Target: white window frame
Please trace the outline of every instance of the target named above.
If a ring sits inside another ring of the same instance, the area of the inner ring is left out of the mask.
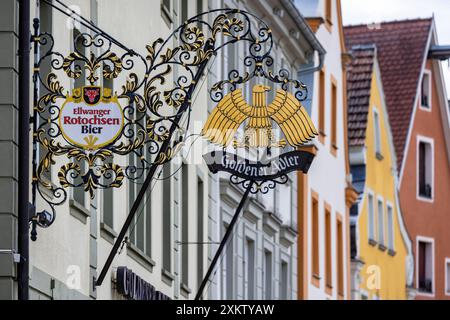
[[[447,266],[450,265],[450,258],[448,257],[446,258],[445,259],[445,289],[444,287],[445,293],[444,291],[445,296],[450,296],[450,286],[448,284],[449,279],[450,275],[450,273],[447,272]]]
[[[432,112],[432,75],[431,70],[427,69],[425,69],[420,83],[420,92],[419,90],[420,95],[419,104],[419,109],[423,111],[430,112]],[[425,76],[428,76],[429,82],[428,82],[429,102],[429,107],[423,106],[422,103],[422,92],[423,82],[425,78]]]
[[[367,208],[368,212],[367,216],[368,222],[368,238],[369,242],[371,240],[377,242],[377,221],[375,211],[375,195],[373,191],[369,190],[368,189],[367,204]],[[372,209],[373,207],[372,216],[372,220],[371,222],[370,211],[370,198],[372,198]],[[371,224],[372,222],[373,234],[372,232],[373,237],[371,237]]]
[[[373,106],[373,117],[374,131],[374,135],[375,155],[383,156],[382,155],[382,151],[381,130],[381,125],[380,114],[376,106]]]
[[[417,295],[427,297],[435,297],[435,249],[434,242],[435,244],[434,238],[426,237],[418,235],[416,238],[416,273],[415,271],[416,277],[416,287]],[[419,242],[425,242],[431,244],[432,248],[432,293],[425,293],[420,291],[419,288],[419,260],[420,262],[419,255]]]
[[[417,200],[430,203],[434,203],[435,191],[435,156],[434,139],[425,136],[417,135],[416,148],[416,196]],[[419,147],[421,142],[425,143],[430,144],[431,148],[431,185],[432,191],[430,199],[422,197],[420,194],[420,184],[419,186],[420,180],[419,169],[420,153],[420,149]]]
[[[376,205],[376,209],[377,215],[376,219],[377,223],[377,240],[378,244],[383,246],[386,247],[386,238],[385,221],[386,223],[385,214],[385,204],[384,199],[381,195],[377,197]],[[381,217],[379,210],[380,206],[379,205],[381,203],[382,210]],[[380,239],[380,230],[382,230],[382,233],[383,239]],[[380,226],[380,216],[382,219],[382,226]]]
[[[386,211],[387,231],[387,246],[388,250],[395,252],[395,225],[394,221],[395,219],[394,214],[395,216],[394,208],[393,204],[391,202],[387,201],[386,202]],[[390,234],[389,221],[389,209],[391,210],[392,216],[392,239],[390,239],[389,234]],[[392,246],[391,248],[389,244],[390,240],[392,240]]]

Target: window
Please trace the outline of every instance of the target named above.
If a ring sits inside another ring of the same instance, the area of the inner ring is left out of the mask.
[[[382,246],[386,245],[385,244],[384,217],[384,204],[382,200],[378,200],[377,212],[378,220],[378,243]]]
[[[300,80],[305,84],[308,89],[308,94],[305,101],[302,102],[303,106],[308,114],[308,115],[312,116],[312,107],[314,99],[315,81],[315,73],[311,72],[306,73],[308,74],[301,74],[301,76]],[[311,62],[312,63],[306,64],[301,66],[300,71],[314,67],[315,63]],[[273,99],[269,100],[272,101]]]
[[[318,197],[313,195],[312,204],[312,257],[313,255],[312,264],[312,269],[313,283],[320,279],[319,260],[319,208]]]
[[[332,0],[325,0],[325,18],[327,23],[332,24]]]
[[[421,107],[422,109],[426,109],[427,111],[431,110],[431,72],[427,70],[424,73],[421,85]]]
[[[264,297],[267,301],[272,299],[272,283],[273,279],[272,274],[272,254],[270,251],[266,250],[264,252],[263,277],[264,285]]]
[[[152,205],[151,196],[151,190],[147,190],[145,197],[143,202],[138,210],[138,214],[134,217],[132,225],[130,228],[130,241],[139,251],[149,257],[151,256],[151,203]],[[135,182],[130,181],[129,186],[129,208],[131,209],[137,196],[140,191],[141,186],[144,180],[144,175]],[[130,166],[137,165],[137,156],[133,154],[134,155],[130,155]],[[111,201],[111,206],[113,200],[108,198],[114,195],[106,193],[108,197],[103,201]],[[114,211],[111,211],[111,216]]]
[[[103,190],[103,215],[102,220],[103,224],[112,229],[114,228],[113,219],[114,208],[113,203],[113,195],[114,193],[113,188],[108,188]],[[107,79],[103,77],[103,87],[109,89],[113,92],[114,88],[114,83],[113,79]],[[103,70],[110,67],[103,63]],[[109,164],[113,163],[112,157],[108,159]]]
[[[171,1],[173,0],[161,0],[161,10],[164,18],[168,24],[171,24],[172,22],[172,14],[171,9],[172,11]]]
[[[182,24],[186,22],[189,18],[189,11],[188,0],[181,0],[181,15],[180,13],[181,19],[180,24]]]
[[[434,283],[433,285],[434,271],[434,263],[433,261],[434,257],[433,246],[433,242],[429,240],[419,239],[418,242],[418,278],[418,286],[419,292],[426,293],[433,293]]]
[[[338,278],[337,285],[338,294],[339,298],[343,298],[344,296],[344,255],[343,226],[342,222],[339,218],[337,221],[336,231],[337,235],[337,274]]]
[[[395,252],[394,243],[394,224],[393,209],[391,205],[388,205],[387,208],[388,229],[388,249],[393,253]]]
[[[98,25],[98,0],[91,0],[90,3],[90,14],[91,22],[95,24],[96,25]]]
[[[337,92],[337,87],[336,82],[333,77],[332,80],[331,86],[332,96],[331,94],[332,101],[331,108],[332,108],[331,112],[332,116],[331,121],[331,146],[333,154],[336,155],[337,145]]]
[[[234,268],[234,263],[235,259],[234,254],[234,241],[233,236],[231,236],[228,243],[226,247],[226,252],[225,263],[223,267],[222,273],[224,276],[222,283],[223,287],[223,295],[226,299],[231,300],[233,299],[233,290]],[[222,239],[224,235],[228,226],[224,224],[222,237]],[[224,212],[220,213],[223,217]]]
[[[288,298],[288,275],[289,269],[288,264],[286,261],[282,261],[281,263],[280,270],[280,300],[287,300]]]
[[[450,295],[450,258],[447,258],[445,262],[445,274],[446,284],[445,291],[446,295]]]
[[[139,249],[140,252],[148,257],[151,257],[151,207],[152,203],[151,196],[151,191],[149,188],[146,193],[143,201],[138,209],[138,214],[134,217],[132,225],[129,232],[130,236],[130,241],[133,246],[132,249]],[[136,167],[136,171],[135,175],[137,178],[135,181],[129,180],[128,198],[129,202],[129,209],[131,209],[141,189],[141,187],[145,179],[145,175],[139,167],[141,166],[139,156],[133,153],[128,156],[128,159],[130,168]],[[144,155],[148,161],[151,156],[149,152],[145,152]],[[139,120],[140,125],[144,126],[145,119]],[[113,194],[108,194],[104,194],[112,198]],[[135,124],[135,131],[138,124]],[[108,201],[112,201],[107,198]]]
[[[291,201],[292,197],[291,192],[293,187],[289,184],[285,184],[278,187],[279,191],[279,195],[283,195],[283,201],[278,201],[278,208],[280,216],[279,217],[282,221],[284,225],[291,225],[292,219],[292,203]]]
[[[377,110],[375,108],[373,113],[374,117],[374,132],[375,138],[374,136],[375,142],[375,152],[377,159],[381,160],[383,159],[382,155],[381,146],[381,132],[380,125],[379,114]]]
[[[319,74],[319,99],[318,116],[318,120],[319,134],[320,134],[319,138],[322,143],[324,143],[325,131],[325,71],[321,70]]]
[[[181,260],[182,262],[181,283],[189,287],[189,278],[188,274],[189,266],[189,227],[189,178],[188,165],[183,164],[181,170],[181,183],[182,187],[181,191],[182,195],[182,204],[181,209],[182,213],[181,222],[181,239],[182,243],[181,248]]]
[[[197,247],[197,271],[198,285],[199,287],[203,279],[204,273],[203,267],[204,251],[203,253],[204,247],[203,243],[204,241],[204,233],[203,229],[204,225],[204,186],[203,181],[199,178],[197,178],[197,230],[197,237],[198,235],[197,241],[199,244]]]
[[[114,210],[113,201],[113,188],[103,189],[103,207],[102,205],[103,211],[102,222],[107,226],[112,229],[114,228],[113,219],[113,208]],[[109,163],[113,162],[113,158],[109,158]]]
[[[433,169],[434,163],[433,144],[432,140],[427,139],[419,137],[418,141],[418,192],[419,198],[429,200],[433,200],[434,167]]]
[[[326,272],[325,276],[326,276],[325,280],[326,284],[326,289],[328,292],[328,294],[331,294],[333,281],[332,276],[332,241],[331,218],[331,210],[328,206],[325,211],[325,227],[326,249]]]
[[[81,89],[85,84],[86,75],[85,70],[85,61],[75,61],[74,64],[74,68],[78,68],[81,72],[80,77],[74,80],[74,89]],[[73,29],[73,38],[75,46],[74,49],[78,51],[81,55],[85,55],[86,48],[83,46],[83,42],[84,38],[78,29]],[[77,187],[73,189],[73,199],[79,204],[86,207],[85,198],[85,193],[83,187]],[[86,169],[86,165],[85,161],[79,161],[75,159],[73,163],[80,166],[81,171],[81,175],[85,174]],[[78,177],[75,182],[75,184],[79,184],[82,182],[81,177]]]
[[[170,15],[171,9],[171,0],[162,0],[162,2],[161,2],[163,10],[167,12],[166,13]]]
[[[171,260],[172,246],[171,225],[172,221],[171,216],[171,182],[170,175],[171,177],[170,163],[163,166],[163,182],[162,203],[163,207],[162,230],[162,244],[163,258],[162,264],[164,270],[170,272],[171,270]]]
[[[256,297],[254,296],[255,284],[255,242],[251,239],[247,238],[245,246],[245,259],[244,263],[246,264],[245,274],[246,272],[246,285],[247,283],[246,298],[248,300],[252,300]]]
[[[369,193],[368,198],[368,231],[369,241],[375,241],[375,222],[374,203],[374,195]]]
[[[203,14],[203,0],[197,0],[197,15],[201,14],[202,12]],[[203,27],[203,26],[200,22],[198,25],[198,26],[201,30]]]

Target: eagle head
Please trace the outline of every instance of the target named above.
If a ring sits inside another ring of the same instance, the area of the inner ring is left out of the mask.
[[[263,93],[267,92],[271,90],[271,87],[259,84],[253,87],[253,92],[256,93]]]

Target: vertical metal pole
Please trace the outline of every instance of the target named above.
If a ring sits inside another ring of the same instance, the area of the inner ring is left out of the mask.
[[[18,190],[18,249],[20,256],[20,262],[18,266],[18,300],[29,300],[29,237],[28,239],[29,228],[29,155],[30,107],[30,40],[30,0],[21,0],[19,4],[19,91],[19,142],[18,179],[19,183]]]
[[[214,270],[219,259],[226,245],[228,240],[232,233],[235,225],[250,193],[252,188],[255,182],[251,181],[248,186],[245,193],[242,198],[230,223],[216,253],[206,274],[201,284],[195,297],[195,300],[199,300],[202,299],[204,289],[211,275]]]
[[[39,35],[40,21],[38,18],[34,18],[33,21],[34,37],[33,42],[34,48],[34,59],[33,82],[33,125],[32,130],[33,134],[32,145],[33,145],[32,158],[32,190],[31,201],[35,210],[36,206],[36,200],[37,186],[38,182],[35,176],[37,168],[38,139],[37,134],[37,128],[39,119],[38,114],[36,107],[38,103],[39,91],[39,64],[38,66],[39,58],[39,42],[37,39]],[[32,219],[31,232],[31,240],[36,242],[37,238],[37,223],[36,219]]]

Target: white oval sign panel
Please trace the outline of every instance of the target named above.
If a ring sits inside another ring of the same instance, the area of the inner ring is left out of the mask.
[[[64,138],[69,142],[77,146],[87,150],[95,150],[113,143],[119,136],[123,130],[124,122],[124,118],[123,111],[118,101],[117,96],[112,97],[110,89],[92,86],[79,89],[74,89],[72,96],[67,98],[61,109],[59,119],[59,124]]]

